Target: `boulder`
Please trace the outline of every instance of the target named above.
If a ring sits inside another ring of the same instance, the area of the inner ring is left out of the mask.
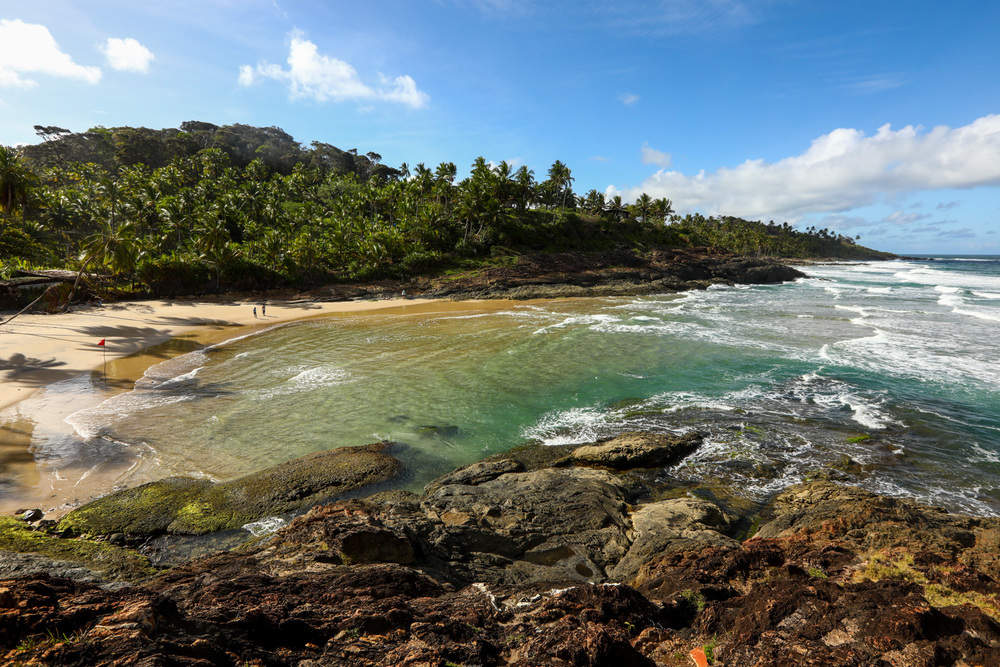
[[[647,468],[673,465],[696,450],[703,440],[703,435],[693,432],[678,436],[646,432],[630,432],[605,441],[579,447],[562,463],[570,463],[578,465],[590,465],[622,470],[636,468]]]
[[[468,576],[479,577],[486,581],[583,580],[604,578],[604,569],[623,556],[628,546],[628,501],[633,495],[627,484],[608,472],[582,468],[550,469],[506,474],[474,486],[463,484],[443,484],[425,496],[421,505],[425,515],[435,524],[426,538],[438,555],[462,571],[464,562],[470,569]],[[498,557],[510,567],[496,567]]]
[[[118,533],[134,537],[166,533],[181,534],[201,534],[236,528],[265,517],[297,511],[337,497],[351,491],[393,478],[400,472],[400,462],[385,452],[390,443],[378,443],[359,447],[346,447],[304,456],[235,480],[220,483],[188,478],[169,478],[111,494],[72,511],[59,524],[58,528],[79,534],[106,535]]]
[[[149,560],[137,552],[101,541],[85,539],[67,539],[33,528],[14,518],[0,516],[0,576],[18,576],[40,571],[87,580],[112,579],[134,580],[149,576],[154,572]]]
[[[477,485],[496,478],[504,474],[524,471],[524,466],[518,461],[507,459],[498,459],[478,462],[458,469],[434,481],[428,487],[429,491],[448,484],[471,485]]]
[[[714,504],[700,498],[678,498],[640,505],[631,515],[633,539],[627,553],[608,573],[611,578],[626,582],[637,574],[641,566],[655,558],[671,552],[684,551],[695,552],[707,547],[736,548],[739,543],[720,532],[729,528],[734,520]]]

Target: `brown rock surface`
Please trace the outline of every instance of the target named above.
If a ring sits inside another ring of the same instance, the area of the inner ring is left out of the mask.
[[[446,483],[433,484],[419,501],[406,494],[380,494],[378,499],[342,501],[315,508],[268,539],[176,567],[141,585],[110,590],[86,583],[37,575],[0,581],[0,661],[47,664],[556,665],[687,665],[689,650],[704,645],[718,665],[1000,665],[1000,585],[997,567],[1000,520],[966,517],[825,482],[800,485],[777,496],[755,537],[740,543],[729,534],[736,519],[705,500],[691,496],[645,503],[642,486],[626,473],[563,466],[526,471],[503,466],[470,469]]]

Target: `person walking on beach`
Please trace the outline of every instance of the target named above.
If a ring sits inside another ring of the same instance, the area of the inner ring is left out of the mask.
[[[257,318],[257,308],[255,305],[253,308],[253,316],[256,320]]]
[[[261,313],[262,317],[266,317],[266,305],[267,304],[263,303],[261,305]]]

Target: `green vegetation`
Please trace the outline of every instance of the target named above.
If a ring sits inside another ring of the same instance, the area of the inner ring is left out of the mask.
[[[717,647],[718,643],[717,637],[713,636],[711,640],[705,643],[703,647],[705,654],[707,660],[709,664],[715,664],[715,659],[714,652]]]
[[[688,603],[695,611],[699,613],[704,610],[707,601],[703,594],[699,591],[695,591],[691,589],[686,589],[680,593],[680,597],[688,602]]]
[[[38,530],[34,530],[22,521],[9,517],[0,517],[0,550],[21,553],[37,554],[56,560],[78,563],[107,577],[134,580],[153,574],[154,571],[147,558],[129,549],[119,547],[108,543],[84,539],[71,539],[63,538]]]
[[[641,195],[633,205],[593,190],[582,196],[574,194],[572,170],[557,159],[541,181],[530,169],[476,159],[468,177],[456,183],[456,164],[388,167],[375,152],[363,155],[318,142],[304,148],[281,129],[187,122],[178,129],[96,128],[77,134],[58,127],[35,127],[43,143],[16,149],[0,147],[0,277],[28,267],[80,269],[109,276],[101,289],[161,295],[409,276],[443,271],[453,266],[504,265],[506,256],[539,251],[672,248],[709,246],[744,254],[790,257],[871,257],[881,255],[827,230],[795,231],[790,225],[674,213],[671,201]]]
[[[858,443],[866,441],[872,437],[868,434],[861,434],[859,435],[847,438],[847,443]]]

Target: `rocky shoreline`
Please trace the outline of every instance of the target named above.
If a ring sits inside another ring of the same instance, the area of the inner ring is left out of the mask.
[[[57,524],[0,518],[0,655],[5,663],[49,664],[338,665],[690,665],[690,651],[702,649],[714,665],[983,665],[1000,662],[1000,519],[967,517],[823,480],[786,489],[761,511],[747,511],[714,495],[711,486],[678,488],[663,481],[660,472],[700,447],[701,437],[631,433],[590,445],[516,448],[440,477],[420,494],[379,490],[379,484],[400,472],[389,444],[344,448],[283,464],[232,483],[197,487],[174,480],[122,491],[74,511]],[[246,520],[275,520],[323,501],[272,534],[254,537],[244,530],[240,545],[168,567],[151,555],[167,541],[192,539],[208,530],[229,529]],[[144,494],[158,499],[143,506],[133,501]]]
[[[385,281],[362,285],[333,285],[309,293],[312,297],[321,300],[339,300],[355,298],[387,298],[401,295],[461,300],[474,299],[519,299],[625,296],[675,292],[706,288],[714,284],[774,284],[806,276],[783,260],[745,257],[710,248],[694,248],[639,252],[631,251],[541,253],[499,258],[496,265],[403,281]]]

